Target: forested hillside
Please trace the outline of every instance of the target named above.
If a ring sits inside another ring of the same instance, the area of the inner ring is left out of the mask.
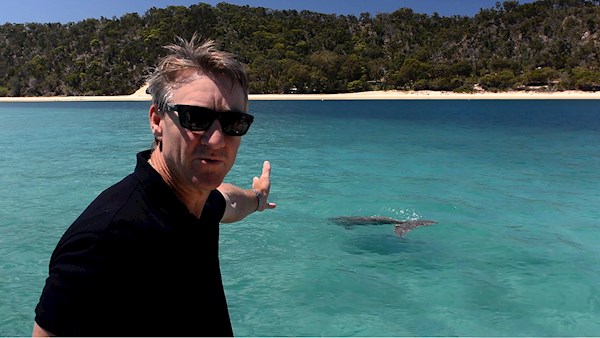
[[[340,16],[306,11],[266,9],[220,3],[214,7],[203,3],[186,7],[152,8],[142,15],[131,13],[118,18],[88,19],[80,22],[63,24],[53,23],[3,24],[0,28],[0,96],[81,95],[112,95],[132,93],[141,86],[150,68],[164,51],[161,46],[173,42],[176,35],[189,39],[194,32],[216,40],[220,48],[236,53],[247,67],[251,80],[251,93],[325,93],[388,89],[472,91],[475,85],[488,90],[528,89],[557,90],[600,90],[600,0],[539,0],[532,3],[520,4],[516,1],[505,1],[472,17],[417,14],[405,7],[386,14],[351,16]]]

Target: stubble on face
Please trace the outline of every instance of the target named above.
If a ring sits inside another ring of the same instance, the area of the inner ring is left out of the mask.
[[[202,192],[213,190],[221,184],[235,162],[241,138],[223,134],[219,120],[215,121],[207,131],[201,132],[192,132],[180,126],[177,117],[172,114],[165,114],[165,127],[167,133],[163,147],[165,161],[172,172],[173,183],[181,189],[198,190]],[[247,111],[247,105],[244,93],[240,86],[223,77],[217,77],[200,74],[189,78],[174,90],[170,103],[194,105],[205,107],[219,111]]]

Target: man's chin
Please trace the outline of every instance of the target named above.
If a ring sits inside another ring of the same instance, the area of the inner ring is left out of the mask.
[[[203,174],[205,175],[200,175],[192,177],[192,182],[194,186],[200,187],[204,190],[211,190],[215,189],[222,184],[224,179],[225,175],[217,174]]]

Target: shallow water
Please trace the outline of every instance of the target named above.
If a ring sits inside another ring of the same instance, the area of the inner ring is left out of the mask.
[[[529,101],[252,101],[250,106],[257,119],[242,144],[236,165],[227,180],[248,188],[266,158],[272,162],[272,198],[279,208],[249,217],[243,222],[221,226],[221,267],[236,336],[588,336],[600,333],[600,210],[600,101]],[[0,336],[30,335],[34,309],[46,275],[49,256],[62,232],[97,194],[133,170],[135,154],[151,144],[146,102],[1,103],[0,112],[4,126],[0,131],[0,264]],[[415,229],[402,238],[395,236],[391,225],[363,226],[347,229],[327,220],[341,215],[379,215],[403,219],[434,219],[438,224]]]

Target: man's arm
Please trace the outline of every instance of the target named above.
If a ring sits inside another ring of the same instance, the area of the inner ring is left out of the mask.
[[[50,333],[42,328],[34,321],[33,331],[32,333],[32,337],[48,337],[55,336]]]
[[[226,202],[226,209],[221,222],[226,223],[235,222],[241,220],[250,214],[256,211],[262,211],[275,208],[277,204],[268,202],[268,198],[271,184],[270,178],[271,166],[269,162],[265,161],[263,165],[262,173],[260,177],[254,177],[252,185],[252,189],[245,190],[228,183],[222,183],[217,189],[224,195]]]

